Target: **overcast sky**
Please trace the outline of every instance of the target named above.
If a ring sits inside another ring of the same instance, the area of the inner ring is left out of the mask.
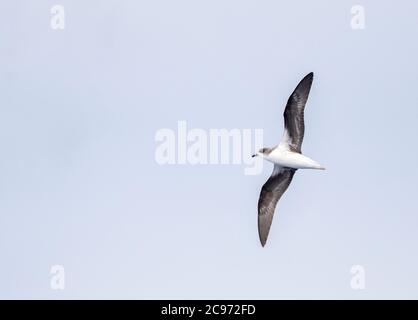
[[[414,1],[332,1],[180,0],[134,1],[29,0],[0,2],[0,250],[0,298],[365,298],[418,298],[418,232],[417,179],[418,55],[417,34],[418,4]],[[189,128],[212,129],[263,129],[265,146],[277,145],[282,133],[282,114],[287,98],[302,77],[313,70],[315,77],[305,114],[306,130],[302,151],[325,166],[327,171],[298,171],[278,206],[266,247],[260,246],[257,230],[257,202],[261,186],[270,174],[273,166],[265,164],[261,175],[244,175],[245,165],[159,165],[155,159],[157,131],[163,128],[177,130],[178,121],[186,121]],[[351,266],[362,265],[366,274],[364,291],[351,289]],[[55,264],[65,267],[65,290],[51,289],[51,269]],[[58,4],[65,8],[65,29],[51,29],[51,6]],[[351,8],[359,3],[365,10],[365,29],[353,30]]]

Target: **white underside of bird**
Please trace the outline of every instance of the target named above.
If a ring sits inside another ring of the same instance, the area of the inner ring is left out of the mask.
[[[263,154],[258,151],[257,155],[270,162],[271,162],[280,167],[284,167],[296,169],[314,169],[325,170],[325,168],[316,161],[300,153],[296,152],[290,150],[289,145],[289,141],[287,131],[285,130],[282,140],[279,145],[272,149],[272,151],[268,154]]]

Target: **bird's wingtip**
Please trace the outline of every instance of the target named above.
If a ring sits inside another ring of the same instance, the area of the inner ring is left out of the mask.
[[[260,234],[259,237],[260,242],[263,248],[266,244],[267,240],[267,235],[263,234]]]

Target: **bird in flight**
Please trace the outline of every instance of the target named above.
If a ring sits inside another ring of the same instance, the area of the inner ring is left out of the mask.
[[[274,164],[274,168],[270,177],[262,187],[258,203],[258,228],[260,241],[263,247],[266,243],[276,206],[279,200],[290,184],[297,169],[317,169],[324,170],[325,168],[315,161],[301,153],[301,147],[304,135],[304,110],[312,84],[313,78],[313,73],[311,72],[302,79],[289,98],[283,114],[284,118],[284,132],[281,142],[276,146],[272,148],[261,148],[253,157],[258,156]]]

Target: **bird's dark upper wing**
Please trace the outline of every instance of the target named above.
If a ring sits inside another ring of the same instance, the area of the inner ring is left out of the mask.
[[[276,205],[279,200],[290,184],[296,170],[289,168],[283,168],[275,165],[272,175],[270,177],[262,187],[258,204],[258,224],[259,236],[262,246],[264,246],[266,242],[272,221]]]
[[[284,112],[285,131],[284,140],[283,142],[288,144],[290,150],[301,153],[301,147],[304,135],[304,110],[308,97],[312,83],[313,79],[313,73],[311,72],[303,78],[297,86],[294,91],[289,98]]]

